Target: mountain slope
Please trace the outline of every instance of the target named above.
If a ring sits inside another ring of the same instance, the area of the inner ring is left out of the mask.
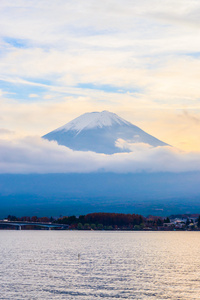
[[[122,149],[116,146],[116,142],[119,138],[132,143],[146,143],[155,147],[168,145],[163,142],[148,134],[142,130],[140,128],[121,118],[115,114],[107,111],[100,112],[86,113],[68,123],[61,127],[43,136],[45,139],[57,141],[59,145],[64,145],[74,150],[81,151],[93,151],[99,153],[111,154],[115,153],[124,152],[131,152],[127,149]]]
[[[65,174],[0,174],[0,218],[4,218],[10,214],[20,216],[30,215],[45,216],[73,215],[85,214],[93,212],[103,212],[136,213],[146,215],[150,214],[167,216],[171,214],[186,213],[194,213],[200,211],[200,172],[176,173],[132,173],[125,174],[103,173],[80,174],[71,173]]]

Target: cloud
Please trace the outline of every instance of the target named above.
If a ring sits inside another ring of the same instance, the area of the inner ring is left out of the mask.
[[[195,75],[189,80],[199,59],[194,59],[185,64],[181,55],[191,55],[199,52],[199,32],[189,26],[185,29],[185,24],[192,23],[196,26],[198,19],[195,17],[200,8],[199,3],[192,1],[192,5],[188,5],[188,1],[182,1],[175,4],[169,0],[161,4],[156,0],[149,2],[145,0],[139,1],[114,1],[96,3],[92,0],[84,4],[80,1],[67,2],[59,1],[59,5],[50,0],[46,8],[46,1],[37,1],[33,2],[21,1],[18,5],[14,5],[9,1],[1,1],[0,7],[2,17],[0,21],[0,36],[3,40],[7,37],[12,37],[16,42],[10,44],[2,42],[2,53],[0,61],[0,72],[5,76],[37,79],[38,83],[44,78],[52,81],[56,85],[64,87],[76,86],[80,83],[107,84],[129,88],[135,87],[145,89],[145,94],[149,95],[150,90],[152,96],[161,96],[164,92],[167,99],[173,80],[183,73],[183,80],[191,84],[196,77]],[[183,93],[179,95],[181,90],[179,81],[174,94],[175,86],[171,91],[171,95],[180,96],[185,93],[186,86],[182,83]],[[18,47],[17,41],[27,40],[28,46]],[[173,72],[179,70],[183,63],[183,66],[179,73]],[[193,88],[197,89],[198,84],[194,83]],[[167,16],[159,19],[160,15]],[[190,94],[194,93],[192,88]],[[153,89],[156,93],[152,94]]]
[[[0,128],[0,135],[11,135],[15,134],[15,132],[4,128]]]
[[[5,140],[0,140],[0,173],[69,173],[73,172],[77,173],[100,172],[132,173],[145,172],[181,172],[200,171],[200,152],[191,152],[189,153],[180,151],[171,147],[161,147],[153,148],[146,145],[136,144],[129,145],[132,151],[131,153],[122,153],[110,155],[99,154],[91,152],[74,151],[64,146],[60,146],[55,142],[50,142],[38,137],[27,137],[23,139],[13,140],[12,142]]]
[[[182,115],[182,111],[186,111],[196,119],[200,119],[200,107],[199,103],[200,91],[199,79],[200,75],[199,51],[200,47],[199,17],[200,5],[199,1],[179,0],[175,1],[143,0],[139,1],[121,0],[100,1],[90,0],[86,2],[80,0],[68,1],[60,0],[56,1],[48,0],[48,7],[46,0],[25,1],[0,0],[0,18],[0,77],[1,83],[0,98],[0,127],[14,129],[22,135],[41,135],[62,125],[86,111],[101,111],[105,109],[117,113],[129,121],[168,143],[184,149],[200,149],[199,125],[191,118]]]
[[[36,94],[29,94],[29,98],[36,98],[40,96]]]
[[[131,152],[135,152],[147,150],[152,148],[154,147],[146,143],[141,143],[137,142],[137,137],[140,137],[137,135],[135,136],[134,136],[136,140],[135,143],[124,140],[120,138],[116,140],[115,145],[117,147],[124,150],[130,150]]]
[[[4,128],[0,128],[0,139],[4,139],[5,141],[5,139],[9,140],[15,138],[17,138],[17,133],[14,131]]]

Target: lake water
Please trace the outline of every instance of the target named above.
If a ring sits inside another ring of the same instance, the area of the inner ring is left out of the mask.
[[[174,299],[200,299],[200,232],[134,232],[78,231],[0,231],[0,299],[20,299],[84,299],[90,300],[99,299]]]

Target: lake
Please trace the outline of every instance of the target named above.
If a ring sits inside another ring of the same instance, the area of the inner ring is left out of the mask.
[[[155,232],[101,231],[17,231],[1,230],[0,235],[0,299],[20,299],[78,299],[82,300],[107,299],[188,299],[200,299],[200,232]]]

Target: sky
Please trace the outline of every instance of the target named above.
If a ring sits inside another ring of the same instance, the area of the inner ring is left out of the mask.
[[[19,166],[19,157],[11,154],[21,147],[29,153],[43,152],[47,144],[38,138],[86,112],[107,110],[113,112],[166,143],[175,147],[171,154],[172,164],[179,150],[181,161],[190,161],[190,167],[193,168],[195,156],[197,164],[200,156],[200,51],[200,2],[196,0],[142,0],[138,1],[130,0],[82,1],[54,0],[0,0],[0,143],[2,154],[0,160],[2,172],[15,169],[12,164],[15,157],[15,165]],[[57,145],[54,157],[61,159],[67,149]],[[50,153],[56,146],[49,142],[48,146]],[[103,157],[92,154],[99,163]],[[20,159],[20,166],[27,164]],[[113,156],[109,161],[116,158],[121,156]],[[34,170],[33,164],[28,170]],[[100,167],[105,167],[103,162]]]

